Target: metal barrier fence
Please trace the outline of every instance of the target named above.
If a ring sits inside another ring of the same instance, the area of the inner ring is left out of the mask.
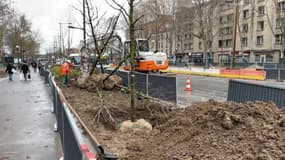
[[[177,101],[176,78],[176,76],[167,76],[163,74],[162,75],[152,74],[139,73],[135,73],[136,89],[145,95],[175,103],[176,105]],[[115,73],[123,79],[123,85],[125,86],[129,86],[130,82],[129,77],[129,72],[125,71],[118,71]],[[106,70],[106,73],[110,73],[113,71],[111,70]]]
[[[285,64],[270,63],[265,63],[264,65],[264,69],[285,69]]]
[[[243,81],[234,80],[230,80],[229,83],[228,96],[227,100],[230,101],[242,102],[253,101],[263,101],[265,102],[272,101],[280,108],[285,106],[285,89],[284,87],[280,87],[268,85],[259,84],[255,84]]]
[[[45,80],[45,84],[46,83],[50,84],[52,94],[53,102],[53,110],[55,114],[56,118],[55,130],[59,131],[62,146],[64,159],[69,160],[96,160],[96,159],[95,155],[91,152],[90,151],[84,140],[82,132],[79,128],[73,114],[71,112],[67,104],[63,95],[60,90],[57,86],[54,79],[48,71],[44,70],[43,70],[39,73],[44,76]]]
[[[285,69],[264,69],[266,72],[266,79],[271,79],[280,81],[285,80]]]

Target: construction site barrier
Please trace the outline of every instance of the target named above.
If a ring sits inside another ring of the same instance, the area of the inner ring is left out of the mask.
[[[136,88],[141,93],[151,97],[156,98],[175,103],[176,105],[177,101],[177,85],[176,80],[177,82],[176,76],[171,76],[164,74],[153,74],[141,73],[135,72],[135,76]],[[122,78],[124,87],[125,86],[129,86],[130,84],[129,72],[120,70],[116,72],[116,75],[120,76]],[[105,73],[111,73],[112,71],[111,69],[107,69]]]
[[[50,73],[49,79],[49,83],[51,87],[51,89],[53,100],[53,110],[55,114],[56,118],[55,130],[59,132],[60,137],[62,146],[63,154],[65,160],[91,160],[87,155],[87,151],[89,154],[89,149],[85,143],[82,132],[82,130],[78,127],[77,122],[66,103],[65,99],[59,88],[57,86],[53,78]],[[92,160],[96,160],[95,155],[94,155]]]
[[[226,76],[230,76],[228,77],[232,76],[233,78],[250,79],[261,80],[265,80],[266,76],[266,72],[264,71],[249,70],[237,69],[221,69],[220,71],[220,75],[223,76],[223,75]]]
[[[285,88],[280,86],[275,86],[262,84],[258,84],[239,80],[230,80],[229,83],[228,93],[228,97],[227,100],[230,101],[240,102],[255,101],[262,101],[267,102],[271,101],[275,103],[277,106],[281,108],[285,106]]]
[[[266,79],[271,80],[284,81],[285,79],[285,69],[264,69],[266,72]]]
[[[115,160],[118,158],[110,154],[105,152],[103,148],[91,132],[80,118],[79,116],[69,103],[66,100],[62,92],[56,83],[54,78],[51,73],[47,74],[43,74],[48,80],[49,86],[50,84],[53,101],[53,112],[55,113],[56,119],[55,130],[59,132],[60,137],[63,151],[63,155],[65,160],[98,160],[96,159],[105,160]],[[85,133],[87,134],[83,134],[83,130]]]

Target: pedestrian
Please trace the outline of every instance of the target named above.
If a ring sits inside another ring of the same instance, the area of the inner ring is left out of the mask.
[[[38,70],[40,71],[42,67],[42,65],[40,61],[38,64]]]
[[[23,73],[25,81],[27,81],[27,74],[30,73],[29,67],[27,63],[25,62],[27,61],[23,61],[23,63],[20,70],[20,73]]]
[[[68,81],[68,75],[70,71],[70,65],[71,61],[69,60],[65,60],[65,62],[61,65],[61,69],[62,83],[63,86],[67,85]]]
[[[9,77],[9,81],[12,81],[13,79],[13,74],[16,70],[17,69],[13,66],[14,65],[9,62],[7,65],[6,70],[7,74],[8,72]]]
[[[31,64],[34,70],[35,73],[37,70],[37,63],[36,62],[32,62]]]

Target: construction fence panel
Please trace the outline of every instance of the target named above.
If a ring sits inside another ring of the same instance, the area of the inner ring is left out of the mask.
[[[265,63],[264,66],[265,69],[285,69],[285,64],[271,63]]]
[[[139,73],[135,73],[135,84],[136,90],[143,94],[147,95],[147,74]],[[130,86],[130,83],[129,84]]]
[[[128,86],[129,82],[129,76],[128,72],[120,71],[119,72],[118,70],[117,75],[121,77],[123,81],[123,85],[126,86]]]
[[[285,69],[265,69],[266,73],[266,79],[275,80],[285,80]]]
[[[277,80],[278,78],[278,69],[265,69],[266,73],[266,79],[272,79]]]
[[[254,84],[249,82],[234,80],[230,80],[229,83],[228,96],[227,100],[230,101],[240,102],[255,101],[262,101],[267,102],[271,101],[275,103],[277,106],[281,108],[281,107],[285,106],[285,88],[276,86],[273,86],[261,84]]]
[[[176,81],[176,76],[167,76],[162,74],[162,75],[151,74],[141,73],[135,72],[135,75],[136,89],[140,92],[148,96],[149,96],[176,103],[177,102]],[[129,86],[130,84],[129,72],[127,71],[117,71],[116,74],[122,78],[124,87],[125,86]],[[111,70],[106,70],[106,73],[110,73],[113,71]]]
[[[61,134],[65,135],[63,137],[64,155],[64,159],[77,160],[81,160],[82,158],[82,154],[80,149],[80,145],[77,141],[77,139],[69,121],[67,114],[67,112],[63,112],[62,122],[63,124],[63,133]]]
[[[59,88],[57,87],[53,77],[48,77],[49,83],[50,84],[51,84],[52,97],[53,101],[53,110],[55,114],[56,120],[55,129],[57,129],[58,133],[59,133],[63,151],[64,159],[73,160],[86,160],[85,152],[81,149],[82,144],[84,144],[83,139],[83,134],[79,129],[75,120],[69,109],[66,105],[65,102],[63,102],[61,93],[59,92]],[[43,76],[47,75],[48,74],[44,73]]]
[[[285,69],[280,69],[280,80],[285,80]]]
[[[176,88],[176,77],[169,77],[162,75],[148,75],[148,95],[152,97],[157,98],[168,101],[176,103],[177,100],[176,95],[177,97]]]

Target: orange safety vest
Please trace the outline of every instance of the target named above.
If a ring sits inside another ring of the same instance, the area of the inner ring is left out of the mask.
[[[68,63],[66,62],[62,64],[61,67],[61,75],[65,76],[66,74],[70,72],[70,67]]]

